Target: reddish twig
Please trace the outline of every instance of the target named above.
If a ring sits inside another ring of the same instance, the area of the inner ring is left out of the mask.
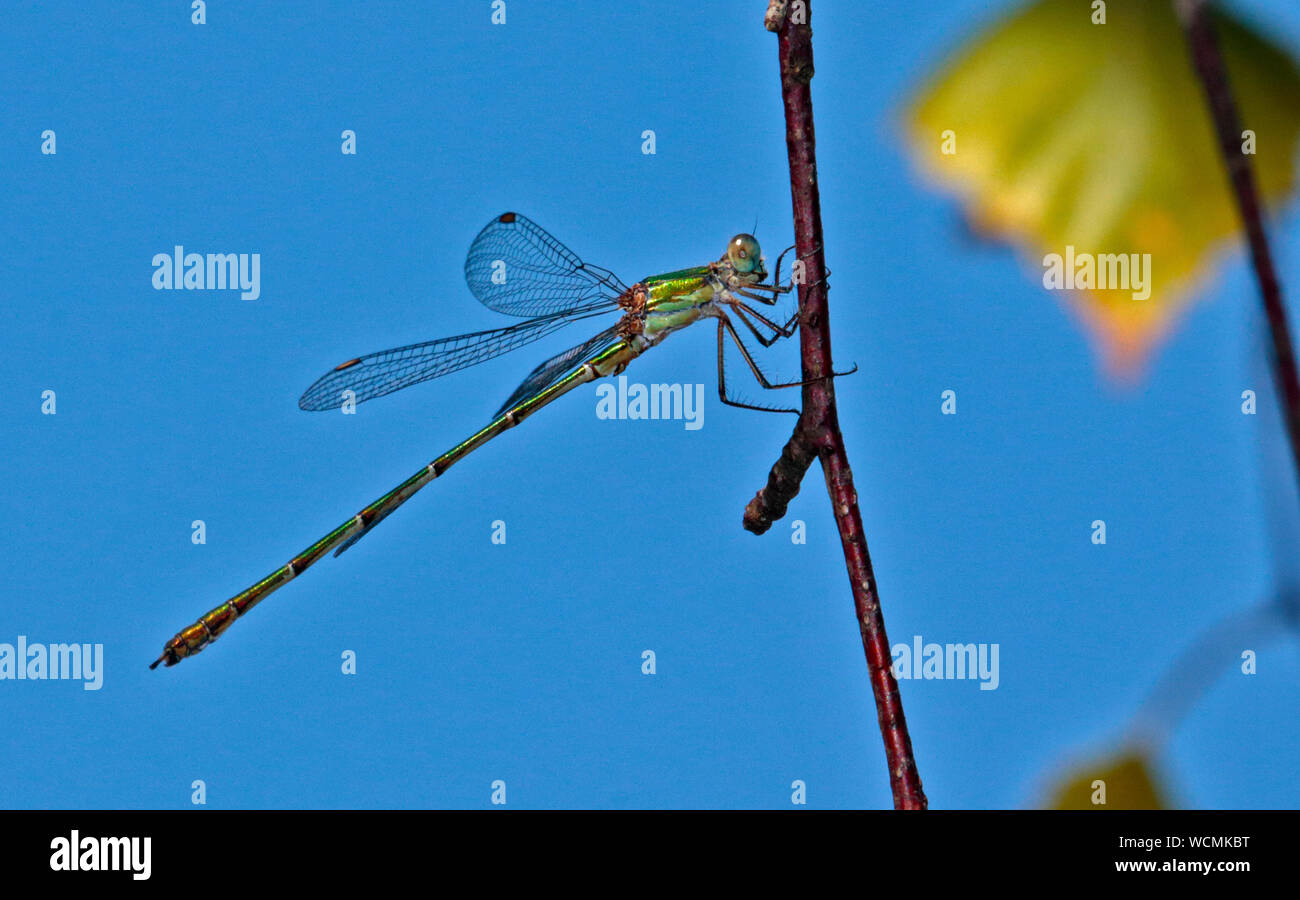
[[[1244,225],[1253,265],[1271,334],[1273,372],[1288,433],[1296,474],[1300,480],[1300,382],[1280,284],[1273,263],[1263,218],[1263,210],[1251,161],[1241,148],[1242,128],[1210,12],[1204,0],[1174,0],[1191,53],[1193,65],[1205,91],[1231,185]]]
[[[768,29],[778,31],[781,86],[785,113],[797,257],[804,265],[799,280],[799,328],[804,386],[802,411],[791,438],[771,472],[767,484],[745,508],[743,527],[759,535],[783,515],[813,459],[821,461],[841,540],[886,753],[895,808],[924,809],[928,805],[914,759],[899,692],[892,668],[892,658],[845,447],[839,427],[834,393],[824,257],[810,85],[813,74],[809,1],[793,4],[802,21],[785,14],[781,0],[773,0],[766,22]]]

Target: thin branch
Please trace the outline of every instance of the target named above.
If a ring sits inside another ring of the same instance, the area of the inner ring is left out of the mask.
[[[1209,8],[1204,0],[1173,0],[1191,52],[1193,65],[1205,91],[1234,195],[1243,221],[1253,264],[1271,335],[1273,372],[1288,433],[1297,478],[1296,485],[1300,487],[1300,381],[1281,288],[1273,263],[1263,218],[1263,209],[1251,161],[1242,150],[1242,130],[1239,112],[1234,99]]]
[[[765,21],[769,30],[778,31],[781,86],[786,122],[797,258],[804,264],[799,284],[800,338],[804,386],[802,411],[792,436],[770,474],[768,483],[746,507],[743,527],[759,535],[783,515],[813,459],[820,459],[841,540],[887,759],[895,808],[924,809],[928,805],[915,762],[898,687],[892,669],[892,657],[845,447],[838,423],[834,392],[827,298],[827,272],[824,259],[810,84],[813,73],[809,1],[801,0],[787,12],[784,0],[773,0]]]

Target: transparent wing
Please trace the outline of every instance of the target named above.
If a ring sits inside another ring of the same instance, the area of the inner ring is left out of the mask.
[[[620,339],[617,324],[584,342],[560,353],[542,363],[531,372],[497,411],[494,418],[500,415],[526,398],[542,391],[559,380],[583,361]]]
[[[361,402],[480,363],[535,341],[571,323],[607,311],[604,303],[593,309],[571,310],[563,314],[537,318],[509,327],[454,336],[373,353],[341,364],[317,380],[300,398],[299,405],[303,410],[316,411],[340,408],[345,399],[344,391],[353,391],[355,402]]]
[[[585,306],[602,299],[613,302],[628,286],[606,269],[584,263],[578,256],[541,228],[519,213],[505,213],[495,219],[480,232],[471,245],[465,263],[465,275],[469,288],[478,300],[492,310],[511,315],[528,317],[552,314],[574,307]]]

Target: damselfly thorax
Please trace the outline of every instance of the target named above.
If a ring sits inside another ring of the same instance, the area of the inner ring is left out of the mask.
[[[760,284],[767,278],[757,240],[749,235],[737,235],[732,241],[727,252],[718,262],[648,277],[627,290],[619,299],[619,306],[627,311],[619,325],[620,333],[629,336],[644,335],[647,348],[658,343],[668,335],[707,317],[719,318],[725,316],[721,304],[739,302],[735,292]],[[733,253],[739,260],[753,260],[756,265],[748,272],[739,271],[732,259]]]

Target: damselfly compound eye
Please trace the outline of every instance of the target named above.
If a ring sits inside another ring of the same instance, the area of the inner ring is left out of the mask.
[[[753,272],[759,264],[761,253],[759,244],[753,236],[748,234],[740,234],[733,237],[728,246],[728,258],[737,271],[743,273]]]

